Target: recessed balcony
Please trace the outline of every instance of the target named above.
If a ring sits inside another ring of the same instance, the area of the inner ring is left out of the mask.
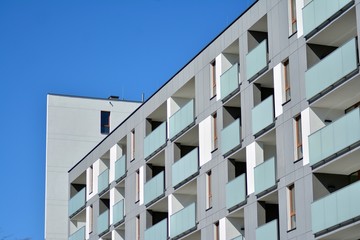
[[[246,55],[246,77],[248,81],[250,81],[256,78],[268,68],[268,57],[267,44],[267,40],[265,39],[257,46]]]
[[[145,230],[144,237],[145,240],[167,240],[168,238],[168,223],[168,219],[166,218],[161,221],[157,223],[151,227]]]
[[[74,233],[69,237],[69,240],[85,240],[85,227],[86,226],[82,227]]]
[[[109,185],[109,169],[107,169],[103,171],[98,177],[98,192],[100,195],[105,191],[108,189]]]
[[[273,126],[274,122],[274,103],[273,96],[270,96],[267,98],[252,109],[252,129],[253,135],[257,136],[266,131]]]
[[[179,186],[183,183],[190,179],[197,174],[199,169],[199,165],[198,148],[195,148],[190,152],[177,161],[172,165],[172,184],[174,188],[178,187]]]
[[[172,238],[179,237],[188,233],[196,229],[196,205],[197,204],[193,203],[188,206],[173,214],[170,218],[170,237]]]
[[[226,184],[226,207],[229,211],[245,203],[246,199],[246,174],[242,174],[236,178]]]
[[[354,73],[358,71],[358,61],[357,54],[356,39],[352,39],[340,47],[335,50],[319,62],[306,71],[305,76],[306,96],[309,101],[313,101],[315,99],[323,95],[344,81],[350,76]]]
[[[355,227],[350,225],[358,221],[357,229],[359,230],[360,210],[360,206],[359,202],[360,194],[360,180],[339,190],[312,203],[311,207],[312,217],[312,229],[316,236],[333,231],[334,230],[348,225],[351,227]],[[357,236],[352,239],[356,239],[360,237],[360,232],[357,230]],[[346,228],[342,230],[346,232]]]
[[[126,171],[126,157],[127,156],[123,155],[115,162],[115,180],[118,181],[125,177]]]
[[[235,93],[239,88],[239,65],[240,64],[236,63],[220,76],[220,83],[221,97],[222,101],[225,101]]]
[[[72,197],[69,201],[69,216],[71,216],[75,214],[77,212],[85,207],[86,200],[85,196],[86,190],[86,188],[84,188],[81,190]]]
[[[351,146],[356,145],[360,140],[360,109],[357,108],[343,116],[339,119],[332,123],[317,131],[309,136],[309,156],[310,162],[312,166],[316,166],[320,165],[337,156],[350,150],[351,150]]]
[[[273,220],[273,221],[267,223],[261,226],[256,229],[256,239],[276,240],[278,240],[278,222],[277,220]]]
[[[222,155],[227,155],[232,152],[239,148],[241,145],[241,132],[240,119],[238,118],[221,131],[221,151]]]
[[[194,124],[194,119],[195,121],[194,114],[194,99],[191,99],[191,100],[171,116],[169,120],[169,125],[170,123],[169,130],[169,135],[170,139],[174,139],[189,128],[190,126]]]
[[[312,35],[327,24],[334,19],[339,15],[346,9],[355,2],[352,0],[313,0],[306,5],[302,10],[303,16],[303,25],[304,35],[308,37],[308,36]]]
[[[254,168],[255,187],[255,191],[256,195],[258,195],[271,190],[272,188],[276,186],[276,167],[275,158],[273,157],[269,159],[258,165]]]
[[[144,158],[147,160],[154,155],[162,148],[166,145],[166,121],[157,127],[157,128],[144,138]]]
[[[120,200],[120,201],[113,205],[113,223],[114,225],[118,225],[119,223],[123,222],[124,218],[124,199]]]
[[[145,205],[149,205],[163,196],[165,192],[164,175],[164,171],[162,171],[154,177],[145,183],[144,188],[144,201]]]
[[[109,210],[107,210],[98,216],[97,223],[97,232],[100,237],[102,235],[109,230]]]

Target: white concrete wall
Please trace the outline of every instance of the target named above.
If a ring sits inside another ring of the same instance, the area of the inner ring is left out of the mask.
[[[282,105],[284,102],[285,97],[283,89],[284,89],[283,82],[283,73],[282,75],[283,69],[283,65],[284,64],[280,63],[273,68],[274,86],[274,97],[275,113],[275,117],[276,117],[280,116],[283,112],[283,108]]]
[[[211,160],[212,143],[211,138],[212,140],[211,125],[211,116],[210,116],[206,118],[206,119],[199,123],[199,161],[200,166],[204,165],[207,162]]]

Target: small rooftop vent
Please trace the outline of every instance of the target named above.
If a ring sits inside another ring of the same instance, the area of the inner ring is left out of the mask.
[[[119,100],[119,96],[109,96],[108,99],[111,100]]]

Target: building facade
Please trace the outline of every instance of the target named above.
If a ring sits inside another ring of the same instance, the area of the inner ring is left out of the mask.
[[[68,216],[68,195],[69,189],[68,174],[68,170],[75,164],[93,148],[112,130],[117,126],[132,112],[141,104],[137,102],[120,101],[115,97],[104,99],[69,96],[50,94],[47,97],[47,109],[46,164],[45,216],[45,239],[50,240],[68,239],[68,224],[66,220]]]
[[[257,0],[248,5],[246,11],[134,112],[91,151],[69,170],[69,210],[67,218],[70,240],[91,239],[163,240],[167,239],[202,240],[231,240],[320,239],[353,240],[360,239],[360,124],[359,32],[360,0]]]

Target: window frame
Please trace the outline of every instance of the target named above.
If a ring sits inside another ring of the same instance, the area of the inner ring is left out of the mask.
[[[212,208],[213,195],[212,190],[212,172],[211,170],[207,172],[206,173],[206,209],[208,209]]]
[[[282,66],[283,82],[284,86],[283,87],[283,92],[284,96],[283,103],[285,103],[291,100],[291,91],[290,76],[290,72],[289,59],[286,59],[286,60],[282,62]]]
[[[100,133],[103,134],[109,134],[110,132],[110,118],[111,112],[109,111],[104,111],[102,110],[100,114]]]
[[[297,32],[297,21],[296,4],[296,0],[289,0],[289,8],[290,16],[289,21],[291,25],[290,27],[291,31],[290,33],[293,34]]]
[[[216,151],[214,150],[218,149],[218,138],[217,121],[217,112],[216,112],[212,114],[211,116],[212,136],[212,151]]]
[[[295,185],[294,183],[288,186],[287,187],[287,197],[288,203],[287,201],[288,207],[288,214],[287,212],[288,218],[288,231],[290,231],[296,229],[296,210],[295,191]]]
[[[217,95],[217,91],[216,87],[217,89],[216,74],[216,60],[214,59],[210,64],[210,70],[211,86],[211,98],[212,98]]]
[[[130,161],[133,161],[135,158],[135,129],[133,129],[132,131],[131,129],[130,138]]]
[[[303,146],[302,129],[302,123],[301,114],[300,114],[294,118],[295,122],[295,157],[296,155],[295,159],[296,161],[302,159],[303,157]]]

